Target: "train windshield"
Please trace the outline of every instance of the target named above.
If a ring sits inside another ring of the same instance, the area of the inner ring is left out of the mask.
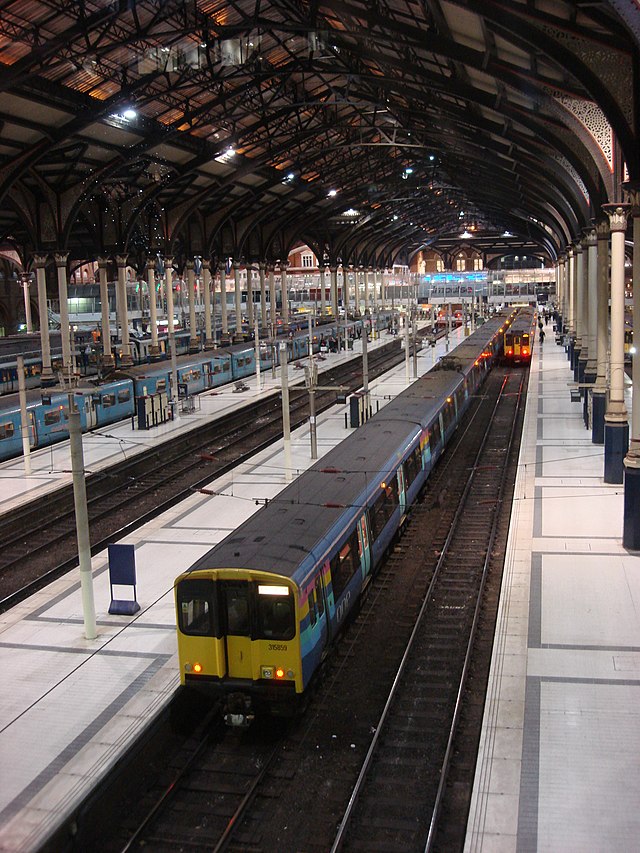
[[[178,615],[181,632],[187,635],[220,637],[224,634],[235,636],[246,636],[252,639],[289,640],[295,636],[295,613],[294,598],[290,589],[284,585],[251,583],[246,581],[218,581],[186,578],[178,586]]]

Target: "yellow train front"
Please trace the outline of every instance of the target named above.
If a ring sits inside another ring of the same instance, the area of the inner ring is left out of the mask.
[[[289,713],[295,709],[298,696],[303,692],[302,665],[299,634],[298,596],[295,584],[288,577],[279,577],[267,572],[237,569],[201,569],[179,576],[175,588],[178,622],[178,645],[182,684],[201,689],[224,700],[227,723],[238,725],[248,724],[253,718],[255,706],[265,705],[271,712]],[[254,702],[250,705],[247,699],[249,686]]]
[[[504,331],[504,346],[503,355],[505,363],[515,365],[525,365],[530,363],[535,336],[537,315],[533,308],[522,308],[508,328]]]

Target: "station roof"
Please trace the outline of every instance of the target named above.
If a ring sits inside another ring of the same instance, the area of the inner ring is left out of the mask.
[[[503,0],[301,0],[0,0],[0,246],[15,249],[26,260],[35,250],[64,250],[77,260],[120,251],[141,264],[149,253],[278,260],[298,242],[307,242],[324,261],[382,266],[408,261],[419,249],[432,247],[449,253],[468,244],[487,252],[532,252],[552,259],[598,217],[603,203],[619,200],[622,181],[640,179],[639,111],[640,9],[637,0]]]

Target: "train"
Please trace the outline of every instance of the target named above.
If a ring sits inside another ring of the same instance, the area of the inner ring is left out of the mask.
[[[303,709],[315,674],[359,603],[373,575],[406,520],[433,467],[495,359],[502,351],[507,314],[492,318],[424,375],[340,443],[174,581],[179,671],[183,691],[203,692],[219,699],[225,722],[234,726],[248,726],[257,714],[290,715]]]
[[[504,332],[503,351],[503,357],[506,364],[515,365],[528,365],[531,361],[533,346],[535,341],[537,314],[534,308],[529,306],[521,308],[514,320]]]
[[[172,400],[171,364],[168,360],[137,365],[117,371],[109,381],[98,384],[83,378],[83,385],[73,389],[74,402],[80,413],[81,427],[84,433],[135,416],[137,398],[164,393]],[[177,366],[177,396],[185,398],[236,381],[241,381],[256,372],[255,344],[247,342],[179,358]],[[32,449],[47,446],[68,438],[69,391],[57,389],[44,389],[40,391],[30,391],[27,409],[29,442]],[[23,453],[20,408],[16,394],[0,398],[0,460],[6,460]],[[301,331],[278,339],[287,343],[288,362],[308,356],[309,335]],[[313,350],[338,346],[336,322],[314,329],[312,341]],[[262,372],[269,369],[280,362],[278,348],[263,341],[260,346],[260,364]],[[371,318],[361,320],[341,322],[339,331],[341,345],[357,336],[359,327],[364,323],[370,330]],[[387,316],[382,312],[378,317],[378,328],[386,328]]]

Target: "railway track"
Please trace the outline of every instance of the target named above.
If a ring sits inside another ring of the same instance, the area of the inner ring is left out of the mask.
[[[91,474],[86,479],[92,554],[119,539],[249,457],[281,436],[281,410],[278,394],[274,395],[175,437],[164,444],[138,454],[104,471]],[[67,486],[4,514],[0,522],[0,613],[61,575],[78,564],[72,487]],[[369,355],[369,378],[380,375],[405,358],[396,339]],[[342,385],[354,390],[362,384],[359,358],[337,367],[322,379],[325,384]],[[308,417],[308,396],[304,389],[291,388],[291,427],[303,424]],[[316,411],[321,412],[335,403],[336,392],[319,390],[316,394]]]
[[[188,849],[325,853],[330,850],[359,776],[365,779],[346,823],[346,850],[423,850],[431,820],[411,813],[428,811],[427,800],[439,802],[435,850],[462,850],[481,721],[510,509],[508,488],[502,501],[496,494],[497,470],[509,457],[507,481],[515,479],[516,447],[507,453],[504,430],[520,419],[506,409],[518,399],[520,383],[513,393],[506,386],[494,420],[495,401],[507,373],[495,369],[430,477],[422,501],[415,507],[412,519],[370,587],[359,613],[324,667],[305,715],[285,730],[263,728],[232,736],[243,767],[260,765],[261,779],[244,774],[242,808],[232,810],[231,795],[225,797],[224,820],[218,821],[219,796],[199,795],[200,787],[208,792],[207,770],[197,770],[174,788],[173,801],[155,829],[149,826],[130,849],[164,849],[159,826],[172,825],[168,814],[191,814],[191,822],[181,823],[180,847]],[[429,648],[423,649],[417,672],[417,682],[389,715],[399,728],[392,731],[379,723],[388,697],[427,591],[438,573],[447,571],[443,554],[457,554],[456,565],[450,562],[452,590],[439,600],[443,618]],[[458,657],[469,642],[461,637],[474,622],[478,628],[467,670],[466,691],[460,691],[460,677],[446,670],[455,645]],[[377,730],[388,753],[378,753],[374,763],[389,776],[386,782],[361,772]],[[477,556],[470,568],[469,553],[483,550],[492,554],[482,595],[467,588],[467,573],[481,574],[485,556]],[[445,548],[456,511],[463,516],[462,544],[453,534]],[[125,840],[147,812],[131,815],[118,837]],[[217,823],[218,841],[201,835],[200,821]],[[218,767],[215,743],[201,766]],[[123,848],[112,840],[94,848],[110,852]],[[455,758],[441,774],[438,763],[444,754]],[[136,793],[135,770],[127,770],[125,776]],[[477,451],[488,431],[483,457]],[[457,706],[457,726],[449,737]],[[85,824],[95,825],[95,817],[89,816]],[[471,472],[474,487],[466,487]],[[458,509],[465,489],[464,509]]]
[[[523,392],[523,374],[505,373],[501,390],[445,540],[418,616],[332,847],[332,851],[345,850],[462,850],[464,821],[453,827],[443,809],[455,786],[448,788],[449,772],[454,761],[474,765],[467,754],[460,758],[460,743],[456,739],[475,642],[483,606],[483,593],[493,562],[502,565],[503,555],[494,551],[505,489],[507,468]]]

